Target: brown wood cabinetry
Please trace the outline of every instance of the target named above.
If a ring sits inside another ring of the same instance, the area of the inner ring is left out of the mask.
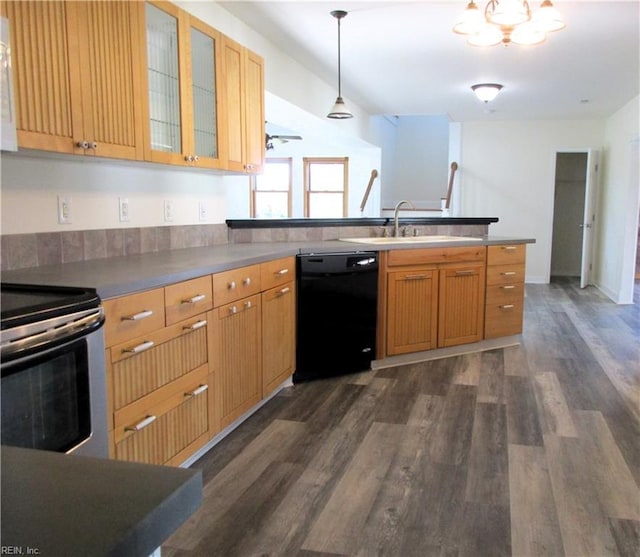
[[[261,265],[261,280],[264,290],[262,294],[262,396],[266,397],[285,380],[293,374],[295,363],[295,334],[296,312],[295,267],[295,258],[291,257],[268,262]]]
[[[384,354],[379,351],[378,358],[478,341],[483,337],[486,247],[475,247],[443,248],[424,248],[388,251],[383,258],[384,283],[386,288],[381,320],[386,339]]]
[[[522,332],[524,306],[524,288],[526,247],[525,243],[517,245],[507,245],[489,246],[487,257],[487,278],[485,320],[485,338],[493,338],[518,334]]]
[[[138,34],[138,11],[135,2],[106,1],[102,2],[15,2],[2,2],[2,13],[10,20],[16,99],[16,114],[18,143],[20,147],[79,154],[128,159],[142,159],[142,136],[140,102],[142,91],[140,80],[140,44]]]
[[[204,445],[219,428],[215,369],[211,364],[210,321],[212,317],[211,277],[207,276],[157,289],[104,301],[106,319],[105,329],[111,454],[113,458],[158,464],[179,464]]]
[[[225,126],[228,144],[228,169],[241,172],[256,173],[262,172],[264,161],[265,120],[264,115],[264,62],[262,58],[226,36],[223,41],[223,53],[226,96],[225,100],[226,112]]]

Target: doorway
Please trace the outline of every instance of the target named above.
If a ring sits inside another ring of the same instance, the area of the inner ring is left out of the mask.
[[[592,245],[594,232],[595,214],[594,205],[596,181],[594,175],[597,170],[597,161],[594,165],[594,152],[587,150],[578,152],[556,152],[552,247],[550,273],[551,277],[573,277],[580,278],[580,286],[584,287],[591,284],[592,258]]]

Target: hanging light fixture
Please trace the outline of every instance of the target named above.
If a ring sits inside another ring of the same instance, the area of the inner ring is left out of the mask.
[[[458,19],[453,28],[454,33],[466,35],[468,43],[475,46],[492,46],[502,43],[506,45],[513,43],[524,45],[532,45],[545,41],[546,33],[562,29],[565,25],[561,16],[550,0],[543,0],[538,10],[532,12],[526,0],[489,0],[482,14],[474,0],[470,0],[465,10]]]
[[[337,19],[338,25],[338,95],[334,105],[327,115],[328,118],[337,119],[345,119],[352,118],[353,114],[346,108],[344,101],[341,95],[341,56],[340,25],[341,19],[345,17],[348,12],[341,10],[335,10],[330,12],[333,17]]]
[[[478,99],[484,102],[485,104],[489,102],[494,100],[500,91],[503,87],[502,85],[494,83],[483,83],[479,84],[471,85],[471,88],[476,95]]]

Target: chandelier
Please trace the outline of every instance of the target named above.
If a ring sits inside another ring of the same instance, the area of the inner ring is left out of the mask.
[[[470,0],[465,10],[458,19],[453,28],[454,33],[466,35],[468,43],[475,46],[492,46],[502,43],[506,45],[513,43],[524,45],[531,45],[538,44],[544,41],[548,32],[559,30],[565,27],[561,16],[550,0],[543,0],[539,8],[532,12],[527,0],[489,0],[482,14],[474,0]]]

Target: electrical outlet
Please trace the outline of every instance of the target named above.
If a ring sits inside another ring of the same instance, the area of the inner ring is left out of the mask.
[[[208,210],[206,202],[202,201],[201,200],[198,204],[198,209],[199,221],[204,222],[208,220]]]
[[[130,220],[129,203],[128,198],[122,197],[118,197],[119,205],[119,218],[120,222],[127,222]]]
[[[170,200],[164,200],[164,221],[166,222],[170,222],[174,220],[174,206],[172,201]]]
[[[59,224],[72,224],[72,198],[69,196],[58,195],[57,199],[58,203],[58,220]]]

